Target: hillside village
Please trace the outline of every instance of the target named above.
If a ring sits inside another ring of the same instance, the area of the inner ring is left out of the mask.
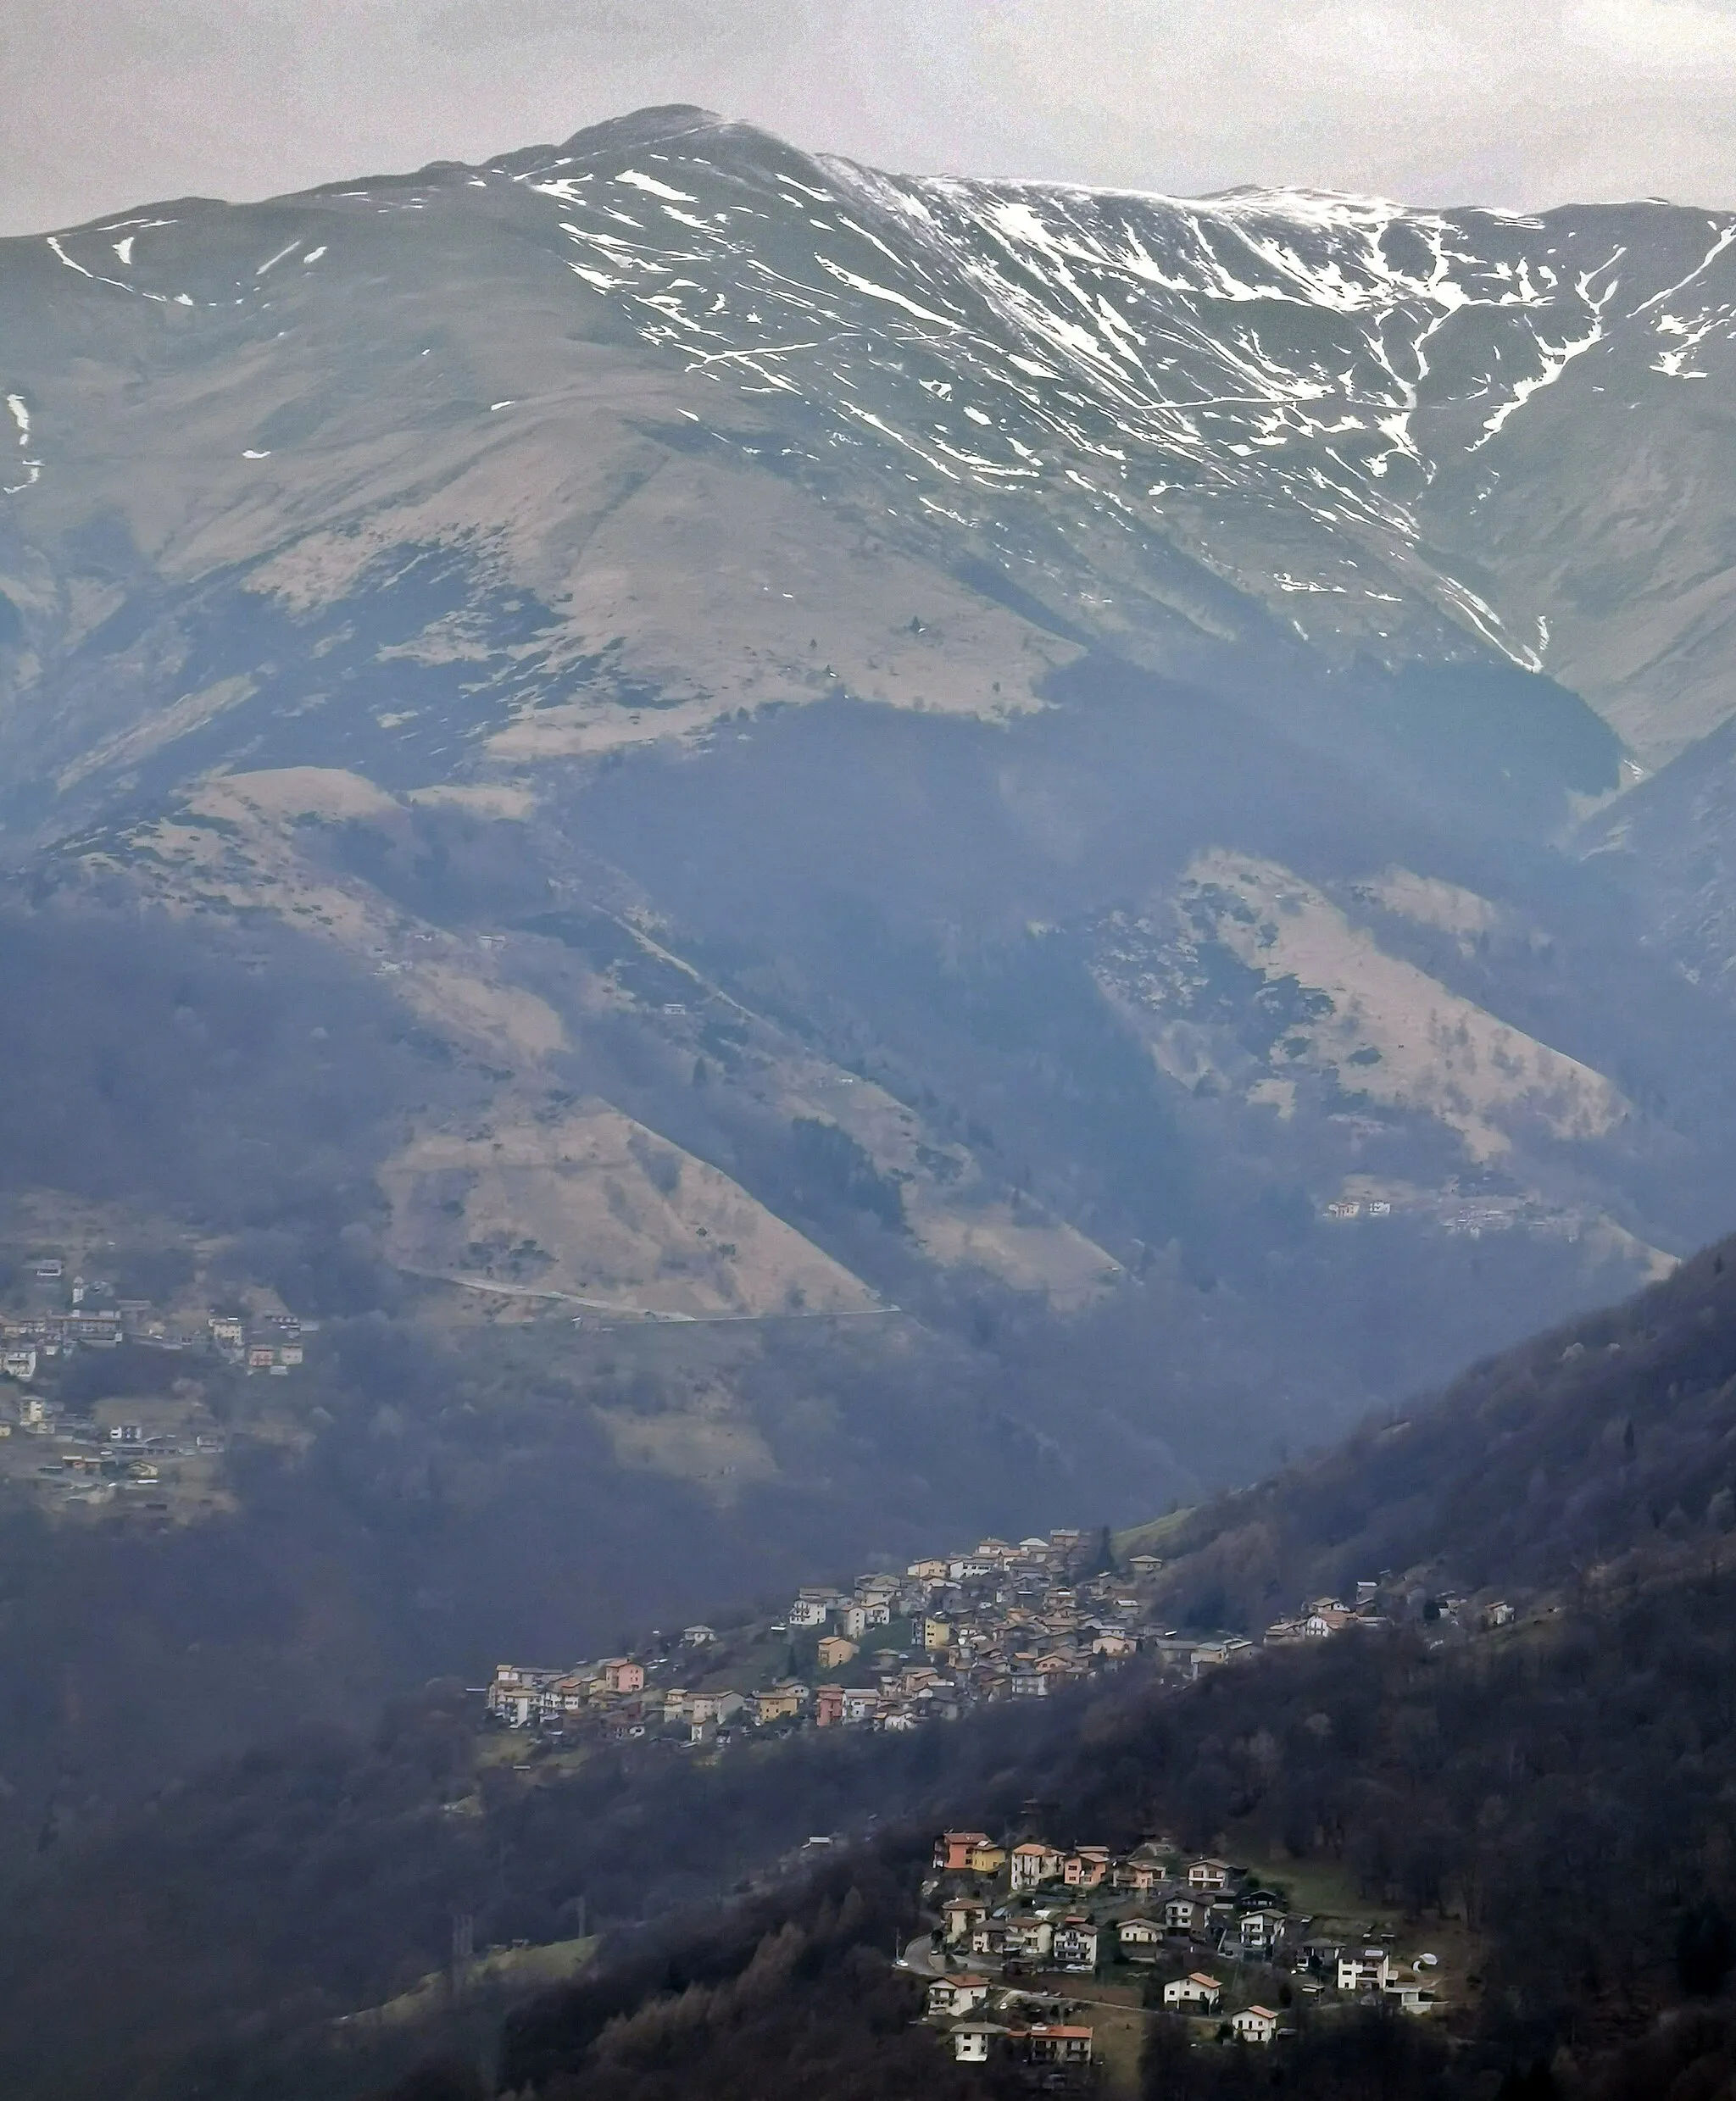
[[[1013,1543],[989,1537],[968,1552],[915,1560],[901,1573],[868,1571],[849,1587],[803,1586],[781,1620],[726,1633],[704,1624],[653,1639],[637,1651],[560,1668],[501,1664],[486,1690],[487,1713],[498,1723],[560,1745],[661,1739],[697,1747],[726,1742],[737,1731],[858,1726],[898,1731],[952,1720],[985,1701],[1043,1698],[1141,1657],[1163,1674],[1188,1679],[1270,1646],[1327,1639],[1352,1628],[1383,1625],[1377,1581],[1360,1582],[1352,1603],[1322,1597],[1269,1626],[1259,1644],[1238,1635],[1184,1633],[1164,1623],[1157,1593],[1162,1557],[1136,1552],[1118,1565],[1109,1536],[1061,1528]],[[1455,1597],[1439,1606],[1449,1624],[1469,1608]]]
[[[0,1370],[8,1378],[28,1382],[42,1365],[75,1348],[115,1348],[125,1343],[172,1352],[206,1352],[250,1372],[286,1373],[303,1363],[303,1332],[318,1326],[287,1312],[254,1316],[233,1308],[213,1308],[200,1325],[172,1322],[147,1298],[121,1296],[106,1279],[69,1272],[63,1258],[45,1256],[31,1263],[25,1283],[26,1304],[22,1309],[0,1315]]]
[[[782,1618],[744,1639],[698,1624],[637,1654],[559,1670],[500,1665],[487,1692],[488,1712],[507,1726],[570,1738],[600,1733],[618,1740],[661,1733],[702,1745],[742,1728],[857,1726],[899,1731],[950,1719],[987,1698],[1038,1698],[1127,1659],[1160,1637],[1149,1625],[1144,1595],[1161,1559],[1140,1555],[1124,1577],[1107,1568],[1085,1574],[1091,1555],[1080,1531],[1059,1531],[1015,1544],[988,1538],[968,1554],[916,1560],[901,1574],[868,1571],[849,1587],[803,1586]],[[1244,1642],[1176,1643],[1176,1660],[1226,1661]],[[763,1666],[769,1649],[786,1667],[767,1679]]]
[[[1445,2003],[1438,1987],[1438,1957],[1426,1950],[1405,1965],[1394,1958],[1390,1929],[1354,1938],[1290,1909],[1284,1893],[1221,1858],[1186,1858],[1167,1837],[1149,1840],[1123,1857],[1099,1846],[1059,1847],[1035,1836],[1000,1843],[982,1831],[948,1830],[938,1837],[922,1899],[938,1923],[927,1943],[911,1943],[904,1966],[927,1977],[926,2015],[961,2064],[986,2064],[997,2055],[1021,2061],[1045,2077],[1084,2071],[1098,2060],[1099,2032],[1129,2019],[1123,2009],[1157,2009],[1188,2024],[1189,2037],[1267,2047],[1288,2035],[1298,2000],[1379,2006],[1416,2016],[1431,2014]]]
[[[251,1314],[234,1305],[210,1307],[200,1319],[183,1312],[174,1317],[148,1298],[126,1295],[100,1276],[86,1276],[58,1256],[39,1256],[27,1263],[0,1320],[0,1473],[53,1504],[70,1507],[136,1503],[161,1513],[171,1508],[164,1492],[174,1486],[209,1503],[227,1440],[222,1425],[199,1400],[197,1379],[164,1381],[182,1390],[181,1398],[159,1401],[125,1392],[111,1399],[70,1401],[61,1382],[86,1352],[117,1353],[127,1347],[186,1358],[188,1374],[214,1370],[287,1379],[304,1363],[305,1337],[320,1325],[285,1311]]]
[[[1397,1924],[1314,1870],[1297,1900],[1287,1871],[1258,1870],[1223,1859],[1186,1856],[1169,1837],[1155,1837],[1123,1855],[1096,1843],[1053,1843],[1030,1804],[1011,1830],[952,1829],[938,1835],[917,1904],[932,1930],[905,1945],[899,1965],[924,1987],[924,2018],[960,2065],[1001,2066],[1043,2091],[1131,2091],[1151,2015],[1168,2015],[1188,2042],[1262,2048],[1283,2043],[1301,2009],[1378,2006],[1400,2015],[1430,2015],[1449,2004],[1443,1962],[1463,1985],[1457,1931],[1442,1921],[1443,1948],[1399,1959]],[[1387,1624],[1381,1581],[1360,1581],[1350,1601],[1319,1598],[1271,1623],[1260,1638],[1181,1633],[1163,1623],[1160,1554],[1117,1554],[1110,1534],[1060,1529],[1013,1542],[986,1538],[969,1551],[913,1560],[901,1573],[868,1571],[847,1586],[803,1586],[779,1619],[727,1631],[698,1624],[620,1654],[561,1670],[501,1665],[486,1691],[487,1711],[506,1747],[526,1737],[544,1759],[604,1742],[707,1752],[747,1737],[825,1728],[912,1731],[992,1701],[1044,1698],[1132,1663],[1182,1682],[1277,1648],[1329,1641]],[[1451,1596],[1429,1603],[1438,1636],[1510,1621],[1508,1604]],[[832,1842],[815,1837],[798,1858],[821,1858]]]

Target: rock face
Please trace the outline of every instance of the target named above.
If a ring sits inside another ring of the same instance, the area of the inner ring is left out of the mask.
[[[19,909],[275,916],[378,981],[467,1076],[380,1139],[381,1245],[405,1269],[522,1295],[712,1318],[849,1310],[968,1277],[1080,1309],[1147,1287],[1243,1290],[1295,1311],[1427,1291],[1439,1324],[1422,1350],[1372,1321],[1366,1392],[1432,1374],[1718,1229],[1736,1145],[1736,1093],[1722,1071],[1733,945],[1726,722],[1736,708],[1729,570],[1736,218],[1651,203],[1517,216],[1254,191],[1202,201],[880,174],[684,108],[643,113],[554,147],[238,208],[188,199],[0,248],[0,841],[20,874]],[[1490,1298],[1487,1239],[1499,1232],[1514,1303]]]

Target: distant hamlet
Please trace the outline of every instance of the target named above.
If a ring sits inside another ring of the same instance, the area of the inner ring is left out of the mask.
[[[1188,1633],[1162,1623],[1155,1591],[1163,1557],[1135,1552],[1118,1564],[1110,1535],[1062,1528],[1013,1543],[988,1537],[968,1552],[915,1559],[900,1575],[870,1570],[849,1587],[802,1586],[783,1617],[728,1631],[698,1623],[620,1655],[564,1667],[500,1664],[486,1691],[487,1713],[498,1723],[562,1744],[661,1740],[693,1746],[727,1744],[737,1731],[860,1726],[894,1732],[951,1720],[988,1701],[1042,1699],[1143,1658],[1162,1676],[1184,1681],[1271,1648],[1386,1626],[1378,1581],[1360,1581],[1352,1603],[1320,1597],[1269,1626],[1259,1642],[1233,1633]],[[1500,1625],[1513,1615],[1506,1602],[1451,1596],[1433,1604],[1437,1625]]]

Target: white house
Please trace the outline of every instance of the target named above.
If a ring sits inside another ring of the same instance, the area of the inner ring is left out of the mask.
[[[938,1978],[928,1987],[927,2009],[931,2015],[967,2015],[985,2004],[988,1997],[990,1987],[988,1978],[973,1974]]]
[[[1059,1876],[1064,1858],[1057,1848],[1035,1841],[1022,1843],[1013,1848],[1010,1859],[1010,1885],[1015,1892],[1033,1889]]]
[[[956,2063],[977,2065],[987,2064],[993,2041],[1010,2033],[1006,2027],[987,2020],[962,2022],[951,2031],[949,2038]]]
[[[1242,1949],[1249,1953],[1266,1953],[1275,1949],[1283,1938],[1287,1924],[1286,1914],[1273,1909],[1260,1907],[1242,1914],[1238,1921],[1238,1936]]]
[[[1163,1990],[1163,2003],[1166,2009],[1189,2008],[1205,2013],[1215,2013],[1221,2004],[1222,1987],[1217,1980],[1204,1973],[1194,1973],[1166,1984]]]
[[[1238,2040],[1249,2043],[1265,2045],[1271,2043],[1277,2031],[1278,2015],[1271,2010],[1257,2005],[1238,2011],[1232,2018],[1232,2026]]]
[[[1051,1943],[1052,1959],[1056,1967],[1065,1971],[1088,1973],[1096,1970],[1099,1943],[1099,1928],[1087,1918],[1070,1915],[1054,1929]]]
[[[540,1709],[539,1674],[516,1667],[499,1666],[488,1692],[487,1712],[515,1730],[527,1727]]]
[[[1164,1929],[1158,1922],[1141,1915],[1121,1920],[1116,1929],[1119,1948],[1124,1959],[1137,1961],[1153,1959],[1163,1944]]]
[[[1391,1971],[1390,1956],[1383,1950],[1377,1948],[1341,1952],[1338,1965],[1338,1989],[1341,1993],[1353,1994],[1366,1991],[1385,1991]]]

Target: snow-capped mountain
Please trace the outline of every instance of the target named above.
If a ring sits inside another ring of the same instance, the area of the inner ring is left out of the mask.
[[[575,275],[616,304],[643,340],[726,385],[786,396],[821,412],[826,447],[856,447],[908,484],[914,509],[985,532],[1010,562],[1040,560],[1043,542],[1021,499],[1037,496],[1054,525],[1171,542],[1258,597],[1308,642],[1390,645],[1421,603],[1529,670],[1542,670],[1576,609],[1533,577],[1506,579],[1489,558],[1505,517],[1503,474],[1526,475],[1538,423],[1558,439],[1563,419],[1731,376],[1736,314],[1736,216],[1650,207],[1524,217],[1483,210],[1422,212],[1349,196],[1249,191],[1198,201],[1036,185],[895,178],[835,158],[808,163],[734,130],[685,125],[509,160],[470,181],[515,184],[551,202]]]
[[[61,898],[151,898],[173,914],[272,914],[366,968],[499,1095],[464,1126],[399,1131],[376,1176],[392,1259],[437,1276],[534,1242],[565,1291],[670,1295],[670,1307],[852,1306],[940,1273],[1082,1303],[1130,1273],[1238,1280],[1304,1326],[1389,1261],[1394,1304],[1427,1272],[1444,1352],[1436,1366],[1394,1328],[1366,1370],[1368,1392],[1438,1368],[1724,1227],[1736,1103],[1722,1070],[1736,898],[1727,759],[1736,692],[1730,561],[1736,216],[1655,203],[1516,215],[1255,191],[1200,200],[877,173],[691,110],[661,110],[525,152],[239,207],[185,199],[0,247],[0,848]],[[1487,1226],[1528,1249],[1494,1298],[1473,1245]],[[1371,1218],[1409,1220],[1381,1246],[1320,1236]]]
[[[494,557],[497,578],[537,584],[559,610],[551,670],[599,656],[642,697],[715,694],[718,670],[621,628],[610,587],[565,561],[578,518],[639,503],[647,463],[617,439],[625,416],[693,480],[779,484],[778,560],[816,544],[810,512],[823,502],[926,568],[939,561],[1000,620],[1014,592],[1081,639],[1195,674],[1232,645],[1256,647],[1266,665],[1502,662],[1549,675],[1591,703],[1649,768],[1729,712],[1730,644],[1720,592],[1736,284],[1736,219],[1653,204],[1519,217],[1486,211],[1419,212],[1355,197],[1247,192],[1199,202],[1032,185],[894,178],[681,109],[643,114],[551,147],[235,210],[194,200],[0,247],[8,314],[0,380],[16,442],[0,542],[32,670],[45,677],[80,627],[57,617],[40,559],[108,480],[164,470],[150,504],[115,488],[134,547],[177,582],[251,565],[275,602],[306,609],[361,555],[420,533]],[[873,689],[860,650],[817,681],[788,630],[734,596],[761,675],[793,657],[775,692]],[[504,502],[453,486],[517,448],[541,454]],[[600,414],[621,457],[593,488],[569,470],[551,491],[549,452],[595,459]],[[1032,697],[1027,664],[999,663],[1001,708]],[[932,703],[995,712],[993,677]]]

